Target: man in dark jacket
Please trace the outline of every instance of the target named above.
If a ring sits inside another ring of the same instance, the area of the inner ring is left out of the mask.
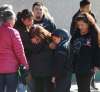
[[[34,16],[34,24],[38,24],[42,26],[50,32],[53,32],[56,28],[56,26],[53,20],[53,19],[49,13],[46,7],[40,2],[35,2],[32,7],[32,11]]]
[[[70,46],[69,48],[70,42],[70,36],[68,32],[66,31],[68,30],[61,29],[57,29],[53,32],[52,37],[52,42],[50,46],[52,48],[53,43],[55,45],[54,52],[54,66],[53,73],[54,75],[53,80],[55,77],[55,85],[54,92],[70,92],[71,75],[71,68],[72,70],[71,66],[70,53]]]
[[[91,11],[91,4],[89,0],[83,0],[81,1],[80,2],[80,8],[74,15],[72,19],[71,27],[70,28],[70,32],[72,36],[73,36],[76,30],[76,26],[75,23],[76,25],[75,21],[76,19],[81,13],[86,12],[91,14],[96,21],[95,16]]]

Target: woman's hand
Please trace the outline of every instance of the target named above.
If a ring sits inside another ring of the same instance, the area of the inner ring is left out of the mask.
[[[84,12],[81,14],[85,14],[92,25],[95,25],[96,23],[96,22],[92,15],[88,13]]]
[[[98,46],[100,49],[100,28],[93,17],[88,13],[84,13],[82,14],[86,14],[87,17],[90,22],[94,27],[98,34]]]

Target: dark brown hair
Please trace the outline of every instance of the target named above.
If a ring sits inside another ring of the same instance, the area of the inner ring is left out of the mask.
[[[34,10],[34,7],[37,6],[43,6],[43,3],[41,2],[35,2],[32,7],[32,10]]]
[[[85,6],[90,4],[90,1],[88,0],[84,0],[80,1],[80,7],[85,7]]]
[[[88,19],[86,14],[80,14],[75,20],[75,22],[81,21],[81,20],[86,23],[90,25],[91,25],[90,21]]]
[[[17,17],[18,20],[21,20],[23,18],[24,19],[33,17],[32,12],[27,9],[25,9],[20,12],[18,12]]]

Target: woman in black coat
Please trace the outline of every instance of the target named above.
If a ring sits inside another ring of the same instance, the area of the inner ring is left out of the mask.
[[[42,27],[38,26],[35,26],[30,32],[31,39],[32,43],[32,54],[30,58],[30,62],[31,72],[33,80],[33,82],[34,92],[49,92],[50,90],[49,88],[51,83],[52,71],[53,62],[52,57],[52,50],[50,50],[48,45],[49,43],[47,42],[49,42],[46,36],[44,36],[44,32],[43,34],[44,31],[48,36],[49,32]]]
[[[28,60],[31,54],[31,43],[29,33],[29,31],[33,23],[33,16],[31,12],[32,11],[30,11],[26,9],[25,9],[20,12],[18,12],[17,16],[17,20],[14,27],[18,30],[21,36],[22,41],[24,48],[25,54]]]
[[[91,16],[92,15],[86,14],[82,14],[78,16],[76,20],[76,25],[78,29],[78,32],[73,36],[71,41],[73,48],[73,55],[74,55],[73,59],[73,63],[74,71],[76,75],[76,78],[78,86],[78,92],[90,92],[90,84],[91,78],[94,72],[94,67],[97,67],[97,62],[95,62],[95,59],[99,44],[98,39],[99,41],[99,36],[97,35],[100,35],[99,32],[100,30],[97,25],[95,21]],[[92,26],[90,25],[94,26],[94,29],[90,27]]]
[[[33,22],[33,16],[31,12],[32,11],[30,11],[26,9],[25,9],[20,12],[18,12],[17,16],[17,20],[14,27],[19,31],[22,41],[24,48],[25,54],[28,61],[29,64],[29,59],[31,55],[32,50],[32,46],[29,33],[30,27],[32,26]],[[19,77],[20,81],[19,86],[21,82],[23,85],[23,82],[26,86],[26,79],[24,75],[24,72],[22,72],[23,70],[21,72],[22,76]],[[16,91],[21,92],[22,92],[23,89],[23,92],[24,92],[23,87],[18,87],[20,88]],[[31,84],[28,84],[31,90],[32,90]],[[29,79],[28,81],[30,82]]]

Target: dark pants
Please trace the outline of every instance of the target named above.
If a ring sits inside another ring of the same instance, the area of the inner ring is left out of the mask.
[[[47,77],[42,78],[44,77],[36,77],[38,78],[35,77],[34,79],[34,76],[32,82],[33,80],[33,87],[32,92],[52,92],[51,89],[52,91],[52,87],[51,78]]]
[[[91,81],[92,73],[84,74],[86,75],[81,75],[76,73],[76,79],[78,87],[78,92],[90,92],[90,85]]]
[[[70,72],[66,74],[68,75],[65,77],[60,78],[56,78],[56,82],[54,90],[54,92],[70,92],[71,84],[72,73]]]
[[[5,92],[6,89],[6,92],[16,92],[17,84],[17,74],[15,73],[13,74],[0,74],[0,92]]]

